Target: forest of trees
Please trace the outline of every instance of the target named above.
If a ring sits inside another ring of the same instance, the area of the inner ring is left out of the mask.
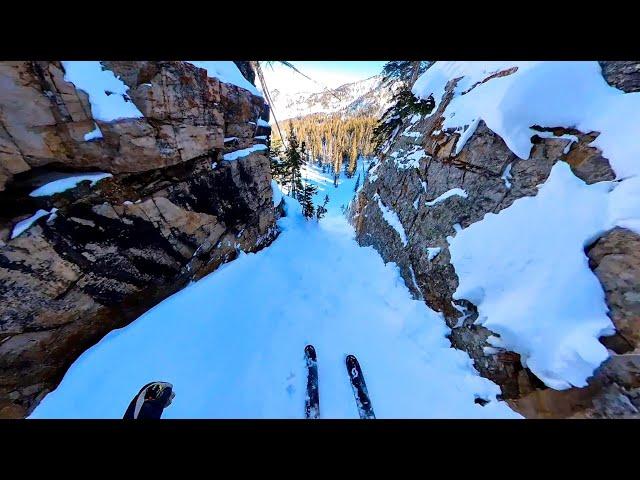
[[[309,160],[328,166],[335,172],[340,172],[344,165],[345,170],[348,175],[352,175],[356,168],[358,156],[371,156],[374,150],[373,137],[373,131],[377,121],[375,117],[367,116],[343,117],[337,114],[313,114],[301,118],[286,120],[280,125],[287,133],[292,126],[297,137],[305,146],[305,152]],[[276,143],[281,142],[277,129],[272,132],[272,141]]]
[[[301,169],[303,165],[309,158],[308,150],[304,141],[300,142],[292,124],[288,124],[288,134],[284,146],[280,138],[275,139],[271,144],[269,151],[272,175],[275,180],[286,189],[287,195],[298,200],[302,207],[304,217],[308,219],[315,217],[320,220],[327,212],[326,207],[330,197],[325,196],[324,204],[316,206],[312,202],[318,188],[302,179]]]
[[[322,165],[324,172],[333,172],[335,187],[341,170],[351,177],[355,173],[359,156],[370,157],[377,153],[385,142],[390,139],[403,119],[412,114],[428,115],[436,105],[432,96],[425,100],[416,98],[411,92],[411,88],[418,76],[428,69],[433,62],[425,61],[392,61],[385,64],[382,73],[384,83],[389,87],[393,84],[397,84],[393,98],[393,103],[380,118],[365,115],[353,116],[346,116],[339,114],[312,114],[299,118],[284,120],[277,128],[272,131],[269,152],[273,177],[286,189],[288,195],[298,200],[303,208],[303,213],[306,218],[321,218],[326,212],[326,206],[329,200],[327,195],[323,204],[315,206],[312,198],[317,192],[316,187],[303,181],[301,174],[301,166],[306,162],[313,162]],[[286,136],[286,142],[281,138],[280,128]],[[360,183],[360,177],[357,178],[355,191]]]

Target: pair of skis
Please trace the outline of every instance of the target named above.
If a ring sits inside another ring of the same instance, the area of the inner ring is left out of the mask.
[[[361,419],[376,419],[369,396],[363,374],[357,358],[353,355],[347,355],[345,362],[346,366],[359,414]],[[319,400],[318,377],[317,358],[315,348],[311,345],[305,346],[305,360],[307,368],[307,395],[305,405],[305,417],[308,419],[316,419],[320,418]]]

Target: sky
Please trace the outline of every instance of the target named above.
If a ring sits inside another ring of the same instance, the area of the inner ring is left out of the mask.
[[[270,91],[277,89],[288,93],[323,91],[323,87],[336,88],[343,84],[365,79],[380,73],[386,61],[292,61],[291,63],[303,73],[318,83],[313,83],[291,69],[275,62],[273,68],[263,64],[263,69],[266,81]]]

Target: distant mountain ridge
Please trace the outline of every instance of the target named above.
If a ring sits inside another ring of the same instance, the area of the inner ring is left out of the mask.
[[[317,113],[339,113],[347,116],[360,115],[369,115],[380,116],[390,104],[392,93],[390,88],[382,85],[382,77],[377,75],[360,81],[345,84],[333,89],[320,92],[302,92],[290,94],[284,93],[277,89],[273,90],[271,95],[274,105],[275,114],[278,120],[300,117]]]

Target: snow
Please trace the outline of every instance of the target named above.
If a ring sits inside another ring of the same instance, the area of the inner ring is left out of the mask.
[[[393,157],[397,168],[402,169],[415,168],[419,168],[420,165],[419,160],[428,156],[422,147],[418,146],[414,146],[409,152],[405,154],[398,151],[394,151],[390,156]]]
[[[376,159],[376,162],[369,172],[369,176],[368,179],[370,183],[377,181],[378,177],[377,171],[380,165],[380,161]]]
[[[262,119],[258,119],[257,124],[257,126],[262,127],[270,127],[270,124],[266,121]]]
[[[266,135],[262,135],[260,136],[256,136],[253,138],[260,140],[267,140],[267,136]]]
[[[381,200],[379,194],[376,193],[374,196],[374,200],[376,200],[379,207],[385,220],[398,234],[404,246],[408,244],[407,236],[400,220],[397,214],[392,210],[384,205]]]
[[[277,207],[280,203],[283,197],[283,195],[282,191],[279,186],[275,180],[271,180],[272,191],[273,201],[273,205]]]
[[[55,213],[55,208],[51,212],[41,209],[39,209],[34,215],[17,223],[12,230],[11,239],[13,239],[18,236],[29,228],[36,221],[40,218],[47,215],[51,213]]]
[[[91,131],[84,135],[84,139],[85,141],[89,141],[95,139],[103,138],[103,135],[99,127],[100,126],[98,126],[94,124],[95,128]]]
[[[389,106],[393,89],[381,86],[381,76],[375,76],[362,80],[341,85],[334,89],[328,90],[321,87],[321,91],[317,91],[318,85],[310,82],[308,87],[314,87],[295,91],[283,88],[283,84],[277,81],[272,85],[267,75],[267,81],[271,87],[271,98],[274,104],[273,109],[277,114],[278,118],[282,120],[313,114],[323,113],[328,114],[334,113],[351,116],[367,112],[380,116]],[[291,72],[296,77],[303,79],[299,74]]]
[[[29,194],[31,197],[48,196],[74,188],[82,181],[90,181],[93,187],[100,179],[111,177],[112,174],[101,172],[96,172],[94,173],[83,174],[79,175],[75,174],[48,183],[36,189]]]
[[[248,155],[252,153],[260,151],[267,150],[267,146],[263,144],[257,144],[250,147],[225,154],[223,156],[223,160],[230,161],[238,159]]]
[[[431,201],[425,202],[425,205],[429,206],[433,206],[440,203],[453,196],[459,196],[463,198],[467,198],[468,196],[465,190],[460,188],[453,188],[442,194],[435,199]]]
[[[533,136],[566,139],[565,155],[578,139],[575,135],[539,131],[539,127],[562,127],[600,133],[591,145],[600,149],[616,174],[617,182],[586,186],[572,174],[566,164],[556,165],[536,199],[521,199],[497,215],[489,214],[481,221],[464,230],[456,227],[457,235],[452,241],[452,260],[461,282],[456,296],[479,302],[484,324],[502,336],[496,342],[522,354],[524,362],[548,385],[557,389],[586,385],[586,380],[607,356],[606,350],[597,340],[598,336],[612,331],[600,285],[588,266],[583,250],[585,245],[616,225],[640,232],[640,144],[637,140],[640,129],[640,92],[626,93],[606,84],[598,62],[437,62],[417,80],[412,90],[418,97],[425,98],[432,94],[438,105],[441,101],[448,81],[459,78],[451,101],[443,111],[443,129],[461,130],[466,125],[472,126],[482,120],[499,135],[518,157],[526,161],[530,154]],[[511,188],[511,168],[510,164],[501,175],[506,187]],[[507,76],[489,78],[493,73],[512,69]],[[470,134],[470,126],[460,139],[456,151]]]
[[[155,379],[172,382],[177,396],[162,418],[303,418],[306,378],[303,350],[311,342],[318,353],[320,403],[320,418],[359,418],[344,362],[347,354],[356,354],[362,367],[377,418],[519,418],[504,402],[496,400],[500,388],[477,374],[467,353],[452,348],[446,336],[450,332],[441,314],[430,310],[423,301],[413,299],[394,263],[385,264],[373,247],[360,247],[354,239],[355,233],[341,213],[341,204],[348,203],[354,194],[355,177],[343,180],[337,189],[322,182],[332,196],[327,217],[319,222],[303,220],[299,203],[285,196],[288,215],[277,222],[282,232],[272,245],[256,253],[240,253],[240,257],[170,297],[126,327],[111,332],[73,364],[56,390],[46,396],[30,418],[121,418],[133,395],[146,383]],[[492,400],[484,407],[473,402],[476,396]]]
[[[535,125],[555,127],[559,126],[572,127],[584,132],[596,131],[601,133],[592,144],[601,149],[620,179],[640,174],[640,143],[636,141],[640,119],[640,93],[625,93],[608,85],[602,76],[598,62],[528,61],[524,62],[437,62],[418,79],[411,91],[418,96],[425,99],[432,92],[438,104],[442,98],[446,81],[463,75],[455,90],[455,96],[445,110],[443,128],[460,128],[481,119],[506,142],[507,146],[520,158],[528,159],[531,148],[531,137],[543,133],[530,128]],[[494,78],[479,85],[465,95],[461,93],[493,72],[510,68],[517,67],[517,71],[508,76]]]
[[[104,69],[99,61],[63,61],[62,64],[65,70],[64,80],[73,83],[77,88],[82,90],[88,94],[93,118],[97,120],[107,122],[125,118],[140,118],[144,116],[133,103],[125,99],[128,87],[108,69]]]
[[[563,151],[564,155],[568,153],[573,142],[577,143],[579,140],[577,136],[569,134],[556,135],[552,132],[546,131],[542,131],[535,134],[541,138],[547,138],[564,139],[569,140],[569,142]]]
[[[238,137],[234,136],[230,137],[225,137],[224,139],[224,143],[230,142],[238,139]]]
[[[536,196],[521,198],[497,214],[489,213],[482,220],[458,232],[454,238],[449,237],[451,259],[459,279],[459,286],[454,295],[456,299],[467,299],[478,306],[479,322],[500,336],[500,344],[496,345],[519,353],[533,373],[554,390],[586,386],[586,380],[608,355],[606,348],[597,340],[601,335],[613,333],[601,285],[589,268],[583,248],[610,227],[608,195],[613,183],[605,182],[588,185],[573,175],[569,166],[559,161],[553,168],[547,182],[541,186]]]
[[[618,184],[614,190],[609,195],[609,209],[608,216],[611,227],[618,226],[629,229],[640,235],[640,176],[636,176],[628,179]]]
[[[404,136],[412,138],[417,138],[424,134],[420,133],[422,132],[410,132],[404,131],[402,134],[402,136]]]
[[[205,69],[209,77],[216,78],[222,82],[232,84],[247,90],[256,96],[262,97],[260,91],[245,78],[233,61],[188,61],[194,66]]]
[[[468,140],[473,134],[476,130],[480,119],[476,117],[472,122],[466,129],[457,141],[455,151],[455,155],[459,154]]]
[[[510,179],[512,179],[511,171],[512,165],[512,163],[509,163],[505,168],[505,169],[501,177],[504,183],[506,188],[509,189],[511,188],[511,184]]]
[[[434,259],[441,251],[441,247],[429,247],[427,248],[428,260],[430,261]]]

